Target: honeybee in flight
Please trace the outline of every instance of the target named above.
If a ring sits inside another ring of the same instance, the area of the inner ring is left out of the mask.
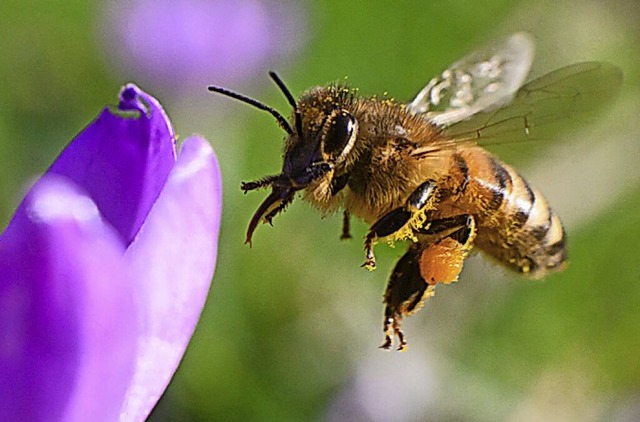
[[[371,270],[377,266],[372,248],[377,241],[410,241],[410,245],[393,270],[384,295],[384,349],[391,349],[394,335],[398,341],[398,350],[405,350],[407,343],[400,326],[402,318],[415,313],[434,292],[436,284],[456,282],[465,259],[474,246],[507,267],[536,278],[565,267],[567,256],[565,232],[558,216],[552,211],[543,195],[512,168],[487,151],[481,146],[536,138],[552,125],[594,111],[615,97],[621,85],[622,73],[618,67],[604,62],[584,62],[564,67],[523,85],[533,59],[535,45],[527,33],[515,33],[504,39],[466,56],[430,81],[408,105],[376,96],[362,99],[354,90],[340,84],[314,87],[304,92],[297,102],[276,73],[269,73],[294,109],[290,122],[274,109],[246,96],[212,85],[209,90],[237,99],[270,113],[287,133],[281,173],[241,185],[243,192],[270,187],[271,192],[255,213],[249,224],[246,242],[251,243],[253,232],[260,221],[269,223],[292,202],[298,192],[325,215],[343,209],[342,239],[350,238],[349,222],[352,215],[371,225],[364,239],[365,267]]]

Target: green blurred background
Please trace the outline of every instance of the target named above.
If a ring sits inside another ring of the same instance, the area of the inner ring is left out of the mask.
[[[244,70],[241,77],[212,73],[202,85],[172,84],[128,63],[121,44],[109,34],[123,22],[116,9],[128,11],[129,3],[42,0],[1,2],[0,6],[0,220],[5,226],[30,179],[44,171],[64,145],[108,103],[114,103],[120,86],[133,80],[162,101],[182,139],[195,131],[209,138],[219,156],[224,178],[224,209],[218,264],[210,296],[200,324],[178,372],[150,420],[497,421],[640,421],[640,53],[640,5],[634,0],[433,2],[295,2],[251,1],[264,9],[278,8],[282,20],[263,21],[266,32],[287,29],[274,53]],[[541,189],[567,225],[571,262],[568,270],[537,283],[507,273],[478,255],[471,257],[457,285],[440,287],[435,298],[404,324],[410,347],[407,353],[387,353],[376,349],[383,339],[381,297],[389,272],[405,247],[378,247],[379,269],[371,274],[361,268],[364,224],[354,223],[352,242],[339,242],[341,216],[323,218],[299,199],[271,226],[258,227],[252,249],[243,244],[246,225],[265,193],[241,194],[239,184],[280,170],[282,132],[268,115],[205,91],[206,82],[222,84],[260,99],[288,114],[288,105],[266,76],[269,69],[276,69],[296,95],[308,87],[344,78],[366,95],[387,92],[395,98],[410,100],[433,76],[468,51],[498,37],[519,30],[531,31],[538,44],[533,76],[580,60],[607,60],[620,65],[626,77],[620,98],[594,121],[542,144],[512,145],[495,150]],[[234,40],[234,30],[219,35]]]

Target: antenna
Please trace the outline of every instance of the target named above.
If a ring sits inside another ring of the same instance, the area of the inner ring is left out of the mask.
[[[224,95],[253,106],[261,110],[269,112],[277,121],[280,127],[286,131],[290,135],[294,135],[294,132],[287,120],[277,111],[275,109],[264,104],[259,101],[239,93],[223,88],[215,86],[208,86],[208,90]],[[296,109],[296,129],[300,130],[302,125],[298,123],[299,118],[299,114]],[[291,95],[287,90],[285,95],[288,94],[288,99]],[[294,103],[294,109],[295,107],[295,101]]]
[[[294,109],[296,130],[299,137],[301,138],[303,133],[302,128],[302,121],[301,114],[298,108],[295,100],[293,96],[280,77],[274,71],[270,71],[269,75],[281,90],[283,92],[289,103]]]

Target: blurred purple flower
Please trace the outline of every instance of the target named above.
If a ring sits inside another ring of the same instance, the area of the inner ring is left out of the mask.
[[[148,79],[148,83],[157,83],[174,90],[186,87],[196,87],[200,89],[213,81],[217,84],[232,84],[256,74],[264,74],[267,63],[275,63],[290,54],[298,48],[306,34],[302,24],[302,13],[300,4],[294,1],[282,2],[270,0],[120,0],[105,3],[104,33],[108,43],[108,51],[124,69],[129,74]]]
[[[175,137],[168,119],[158,101],[130,84],[121,91],[119,108],[105,109],[94,122],[76,137],[26,196],[0,240],[0,414],[3,420],[145,420],[168,384],[190,340],[206,298],[215,266],[221,207],[221,180],[217,160],[206,140],[196,137],[185,139],[180,156],[176,158]]]

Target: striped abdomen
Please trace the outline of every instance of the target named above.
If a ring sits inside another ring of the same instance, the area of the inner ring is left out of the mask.
[[[553,213],[543,195],[534,188],[513,169],[481,148],[467,148],[452,154],[454,176],[450,180],[454,185],[452,191],[457,193],[444,200],[439,208],[448,203],[459,210],[465,209],[476,218],[478,227],[475,245],[507,266],[535,277],[541,277],[550,270],[561,268],[567,257],[564,231],[558,216]]]

